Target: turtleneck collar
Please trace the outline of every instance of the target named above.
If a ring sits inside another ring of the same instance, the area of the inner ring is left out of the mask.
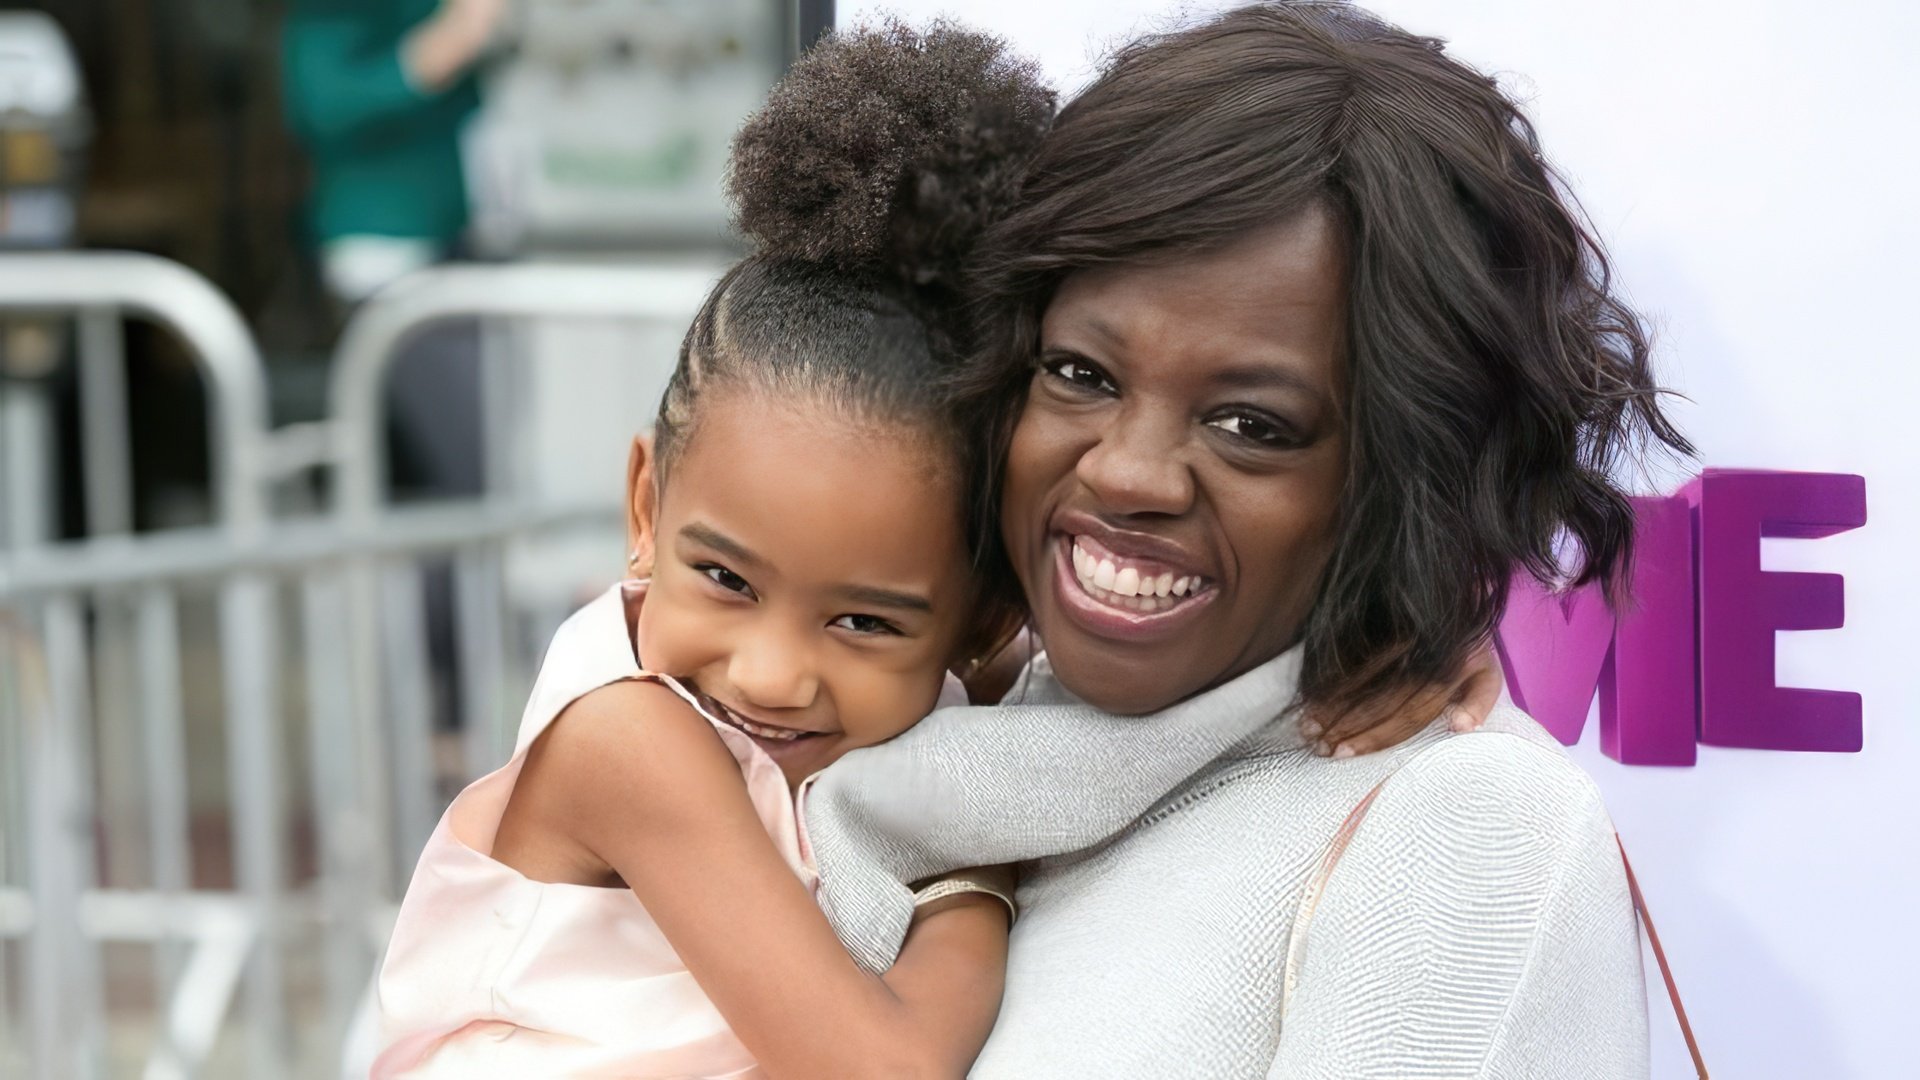
[[[1309,741],[1300,729],[1296,706],[1305,645],[1297,645],[1224,684],[1167,706],[1167,710],[1183,709],[1191,703],[1203,707],[1226,723],[1249,707],[1265,702],[1273,709],[1273,719],[1236,744],[1223,757],[1262,756],[1305,748]],[[1044,650],[1034,656],[1001,703],[1005,705],[1085,705],[1058,679]],[[1159,713],[1141,716],[1147,722]]]

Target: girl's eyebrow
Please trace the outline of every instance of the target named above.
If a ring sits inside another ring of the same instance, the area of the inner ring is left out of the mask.
[[[764,560],[743,545],[706,524],[695,522],[683,526],[679,532],[679,536],[707,546],[736,561],[751,566],[764,565]]]
[[[921,595],[867,586],[848,585],[839,587],[836,591],[840,596],[852,602],[928,614],[932,613],[932,605],[929,599]]]

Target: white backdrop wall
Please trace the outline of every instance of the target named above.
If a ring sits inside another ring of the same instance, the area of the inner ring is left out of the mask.
[[[1598,753],[1594,723],[1575,755],[1599,781],[1644,882],[1714,1074],[1738,1079],[1920,1076],[1912,1036],[1920,999],[1920,783],[1920,672],[1910,620],[1920,613],[1919,345],[1914,327],[1920,224],[1915,195],[1920,169],[1920,5],[1907,0],[1841,0],[1817,6],[1786,0],[1616,0],[1547,5],[1534,0],[1376,0],[1371,9],[1411,29],[1448,38],[1454,54],[1494,74],[1522,100],[1614,255],[1624,289],[1658,327],[1660,377],[1687,397],[1674,408],[1707,465],[1863,473],[1870,519],[1865,529],[1818,541],[1766,541],[1763,567],[1844,573],[1848,624],[1841,630],[1777,635],[1781,684],[1856,691],[1864,696],[1865,751],[1854,756],[1703,748],[1693,769],[1624,768]],[[1041,62],[1063,92],[1083,84],[1110,45],[1219,6],[1090,0],[891,1],[884,8],[916,20],[942,12],[1006,35]],[[1656,1076],[1692,1075],[1655,981]],[[842,4],[843,25],[878,6]],[[1691,470],[1677,466],[1649,485],[1667,487]]]

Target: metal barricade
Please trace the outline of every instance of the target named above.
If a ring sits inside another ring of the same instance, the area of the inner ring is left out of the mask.
[[[261,360],[242,319],[225,297],[195,273],[161,258],[131,253],[60,252],[0,255],[0,316],[66,315],[78,322],[83,441],[83,467],[89,534],[126,533],[131,527],[131,466],[127,441],[127,400],[121,320],[130,315],[151,319],[172,331],[190,350],[208,387],[213,416],[212,451],[216,520],[241,530],[265,523],[272,464],[267,392]],[[24,497],[40,485],[30,480],[17,487],[9,484],[10,519],[37,513]],[[37,464],[11,452],[8,473]]]
[[[239,659],[223,666],[227,766],[232,776],[234,866],[243,887],[227,898],[192,896],[183,737],[177,680],[177,610],[165,591],[116,592],[87,581],[31,600],[0,587],[15,620],[10,638],[44,641],[44,651],[15,646],[9,735],[18,742],[16,783],[25,840],[7,875],[8,931],[26,939],[23,985],[33,988],[25,1048],[36,1076],[90,1075],[103,1070],[106,1040],[100,963],[89,942],[152,942],[161,1000],[176,1003],[150,1061],[152,1075],[178,1074],[210,1040],[240,969],[252,990],[280,981],[273,949],[257,946],[280,899],[273,805],[277,731],[271,668],[252,656],[274,620],[269,595],[256,579],[234,574],[218,589],[224,650]],[[191,271],[153,257],[115,253],[48,253],[0,257],[0,314],[69,317],[78,324],[83,478],[92,563],[135,558],[125,361],[121,331],[124,317],[144,317],[172,330],[195,361],[210,396],[212,483],[221,542],[237,543],[265,528],[268,507],[267,398],[261,363],[244,324],[224,297]],[[55,549],[44,545],[45,529],[16,527],[39,513],[32,500],[45,498],[43,444],[10,437],[6,495],[14,542],[3,546],[8,582],[31,577]],[[102,866],[125,873],[129,859],[98,859],[99,780],[118,794],[130,771],[142,779],[146,890],[98,888]],[[48,430],[33,388],[13,386],[7,392],[7,432]],[[255,994],[263,1035],[257,1061],[270,1061],[277,994]]]
[[[384,500],[383,382],[399,348],[421,326],[448,317],[642,320],[685,325],[718,267],[451,267],[420,274],[370,302],[349,327],[337,354],[330,417],[296,429],[268,431],[261,365],[237,316],[217,293],[179,267],[134,255],[0,256],[0,311],[76,315],[107,366],[122,314],[142,314],[173,328],[199,361],[212,398],[218,519],[213,527],[0,550],[0,965],[19,957],[23,995],[10,1002],[0,969],[0,1074],[68,1077],[125,1072],[127,1035],[108,1019],[108,1001],[129,996],[103,972],[102,956],[130,945],[150,955],[150,1022],[134,1033],[132,1058],[144,1076],[364,1076],[370,980],[408,870],[453,786],[501,764],[546,625],[519,625],[502,574],[505,552],[530,538],[587,530],[618,536],[618,501],[563,506],[511,490],[453,503],[395,509]],[[452,561],[462,746],[457,765],[438,769],[426,702],[436,693],[425,657],[420,566],[428,558]],[[230,879],[208,869],[206,837],[189,812],[189,771],[223,769]],[[304,466],[331,469],[332,513],[300,522],[269,518],[275,480]],[[97,781],[109,750],[137,761],[138,829],[102,819]],[[124,403],[107,384],[90,429],[124,428]],[[88,450],[88,483],[116,492],[112,454]],[[489,426],[513,423],[509,394],[488,409]],[[112,867],[124,850],[138,851],[138,881]]]

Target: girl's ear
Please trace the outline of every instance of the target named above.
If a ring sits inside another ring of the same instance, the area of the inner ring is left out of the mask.
[[[636,435],[631,444],[627,474],[627,506],[628,576],[634,578],[651,577],[655,552],[655,517],[657,509],[651,434]]]

